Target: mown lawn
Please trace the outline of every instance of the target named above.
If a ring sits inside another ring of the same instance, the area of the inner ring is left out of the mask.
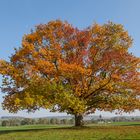
[[[87,126],[139,126],[140,128],[140,122],[112,122],[110,123],[102,123],[90,124]]]
[[[131,124],[129,125],[129,123],[125,123],[125,124],[121,126],[122,125],[117,124],[102,126],[97,126],[99,125],[93,126],[89,126],[81,128],[75,128],[71,126],[45,126],[41,125],[35,126],[30,126],[10,127],[1,127],[0,130],[0,140],[120,140],[118,139],[123,140],[140,140],[140,127],[139,123],[133,125]],[[128,124],[128,126],[126,125],[127,124]]]

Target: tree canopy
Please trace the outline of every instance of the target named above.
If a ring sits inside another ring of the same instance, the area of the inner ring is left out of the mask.
[[[116,110],[125,112],[129,112],[135,109],[140,109],[140,73],[139,69],[140,63],[140,59],[129,52],[129,49],[132,45],[132,39],[122,25],[110,22],[100,25],[96,23],[85,29],[81,30],[74,27],[68,23],[58,20],[54,21],[50,21],[49,23],[36,26],[29,34],[23,36],[21,47],[15,50],[15,53],[11,56],[9,61],[0,60],[0,72],[3,76],[2,91],[6,93],[4,97],[3,108],[8,110],[11,112],[15,112],[22,110],[34,111],[41,108],[49,109],[53,111],[65,112],[76,115],[93,113],[97,110],[111,111]]]

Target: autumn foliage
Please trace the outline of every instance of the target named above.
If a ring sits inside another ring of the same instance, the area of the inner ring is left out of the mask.
[[[52,111],[66,112],[73,115],[78,116],[85,114],[94,113],[96,109],[100,110],[111,111],[115,110],[127,112],[133,111],[135,109],[140,109],[140,72],[139,74],[140,59],[136,57],[128,51],[132,44],[132,40],[127,31],[125,31],[122,25],[109,22],[107,24],[101,25],[95,24],[83,30],[80,30],[65,22],[56,19],[56,21],[52,21],[46,24],[36,26],[35,28],[30,34],[24,35],[21,47],[15,50],[15,53],[11,56],[10,61],[0,60],[0,72],[3,76],[2,91],[6,93],[3,103],[3,108],[8,110],[11,112],[15,112],[26,109],[29,111],[34,111],[41,108],[49,109]]]

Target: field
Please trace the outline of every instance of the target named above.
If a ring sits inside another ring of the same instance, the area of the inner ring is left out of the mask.
[[[99,124],[94,125],[86,126],[82,128],[77,128],[70,126],[62,126],[56,125],[58,126],[53,126],[49,125],[49,126],[44,125],[28,126],[5,127],[0,127],[0,140],[123,140],[140,140],[140,121],[139,123],[137,122],[133,123],[133,122],[128,123],[124,122],[117,122],[119,123],[107,124],[102,125],[104,124],[97,125]]]

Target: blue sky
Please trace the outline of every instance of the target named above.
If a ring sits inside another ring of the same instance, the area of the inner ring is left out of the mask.
[[[133,46],[130,50],[135,56],[140,56],[140,0],[0,0],[0,59],[4,59],[8,60],[8,57],[13,53],[14,47],[19,47],[21,43],[22,38],[24,34],[30,33],[30,30],[36,25],[42,23],[46,23],[51,20],[59,19],[68,21],[72,25],[81,29],[85,28],[89,26],[95,22],[101,24],[105,23],[109,21],[114,21],[112,22],[123,24],[126,30],[127,30],[134,40],[133,42]],[[49,111],[42,110],[32,114],[28,114],[23,111],[15,115],[30,116],[41,116],[54,115],[49,113]],[[12,115],[5,111],[0,108],[0,116],[5,115]],[[3,93],[0,93],[0,104],[2,101]],[[106,115],[111,115],[113,114],[103,112],[101,114]],[[130,115],[140,115],[140,112],[137,112]],[[100,114],[98,111],[96,114]],[[1,84],[1,77],[0,82]]]

